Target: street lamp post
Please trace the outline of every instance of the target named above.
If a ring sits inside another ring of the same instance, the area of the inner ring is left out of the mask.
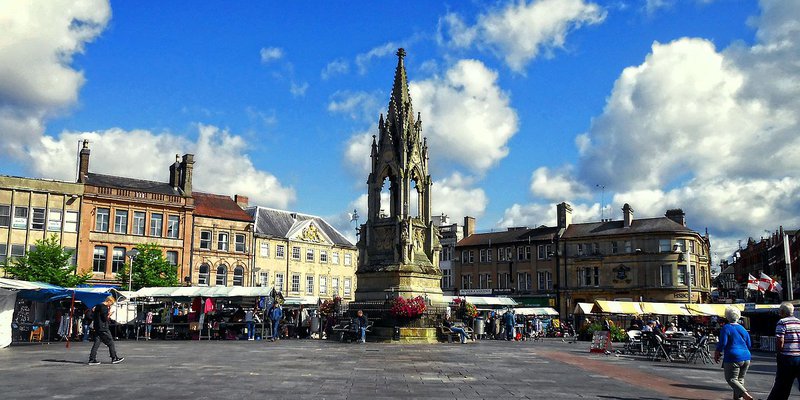
[[[685,251],[686,271],[686,279],[688,302],[690,305],[692,302],[692,277],[693,277],[691,265],[691,253],[687,244]],[[681,250],[681,246],[678,244],[674,244],[674,252],[678,254],[678,263],[684,261],[684,254]]]
[[[140,253],[137,249],[134,248],[126,252],[126,256],[130,259],[129,278],[129,285],[128,290],[132,292],[132,277],[133,263]]]

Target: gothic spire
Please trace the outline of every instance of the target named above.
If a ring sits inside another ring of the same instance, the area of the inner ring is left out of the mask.
[[[399,48],[396,54],[398,57],[398,63],[396,68],[393,87],[387,117],[388,121],[394,122],[398,121],[398,117],[404,119],[409,113],[413,112],[408,87],[407,76],[404,64],[404,58],[406,54],[404,48]]]

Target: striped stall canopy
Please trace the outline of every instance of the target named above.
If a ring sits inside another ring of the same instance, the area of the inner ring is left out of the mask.
[[[688,309],[686,308],[686,304],[678,303],[661,303],[641,302],[641,308],[645,314],[666,315],[674,315],[687,316],[692,315]]]
[[[730,306],[737,308],[741,311],[745,310],[744,309],[744,304],[686,304],[686,306],[690,312],[694,315],[701,316],[712,316],[725,317],[725,309]]]
[[[620,301],[612,301],[596,300],[592,309],[592,313],[613,314],[619,314],[638,315],[644,313],[639,302]]]
[[[581,302],[577,303],[573,313],[579,315],[589,315],[593,314],[592,309],[594,305],[593,303],[584,303]]]
[[[550,307],[521,307],[514,310],[516,315],[525,315],[548,316],[558,316],[559,314],[554,308]]]

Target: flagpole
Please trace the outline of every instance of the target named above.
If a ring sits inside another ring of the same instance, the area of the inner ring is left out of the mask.
[[[789,244],[788,236],[784,231],[783,236],[783,241],[785,260],[786,275],[787,297],[786,296],[787,301],[793,301],[793,290],[792,277],[791,262]]]

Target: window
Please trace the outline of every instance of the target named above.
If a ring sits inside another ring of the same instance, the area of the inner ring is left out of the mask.
[[[700,270],[700,275],[701,273],[700,280],[700,286],[705,287],[706,287],[706,281],[707,283],[706,274],[706,269],[701,267]]]
[[[537,259],[541,260],[546,258],[546,250],[544,245],[539,245],[537,249]]]
[[[328,261],[328,255],[327,251],[323,250],[320,250],[320,263],[327,263]]]
[[[596,243],[596,242],[592,244],[592,254],[597,255],[601,254],[600,253],[600,248],[599,243]]]
[[[524,247],[522,246],[518,246],[517,249],[517,260],[520,261],[525,259],[524,251]]]
[[[103,246],[95,246],[93,256],[93,272],[98,273],[105,273],[106,268],[107,252],[107,247]]]
[[[696,281],[697,273],[696,269],[696,265],[692,265],[691,268],[691,284],[692,286],[696,286],[697,285]]]
[[[672,251],[671,241],[668,239],[659,239],[659,252],[663,253]]]
[[[178,238],[179,236],[180,216],[175,215],[168,216],[167,228],[167,232],[166,236],[169,238]]]
[[[126,249],[122,247],[114,247],[112,251],[112,257],[111,272],[115,274],[118,273],[125,263],[125,257]]]
[[[217,249],[220,251],[226,251],[226,253],[229,249],[229,234],[226,232],[219,232],[218,234],[217,245]]]
[[[259,275],[259,286],[263,287],[267,287],[268,286],[269,274],[268,272],[260,272]]]
[[[531,246],[525,246],[525,260],[529,260],[531,259],[532,251]]]
[[[474,250],[470,250],[469,252],[468,250],[468,262],[470,263],[474,263]]]
[[[236,266],[234,270],[233,277],[233,286],[244,286],[244,268],[240,266]]]
[[[167,251],[166,254],[166,261],[175,268],[178,264],[178,252],[176,251]]]
[[[127,233],[128,211],[124,210],[115,210],[114,234],[115,233],[123,234]]]
[[[48,212],[48,216],[47,231],[60,231],[62,223],[62,210],[58,209],[50,209]]]
[[[486,250],[487,252],[487,262],[490,263],[493,261],[493,251],[491,248]]]
[[[307,275],[306,278],[306,293],[309,295],[313,295],[314,291],[314,276],[312,275]]]
[[[6,261],[7,259],[7,253],[8,249],[6,244],[0,244],[0,263],[2,263]]]
[[[480,263],[485,263],[486,261],[486,249],[480,249],[479,258]]]
[[[683,252],[687,251],[686,250],[686,240],[684,239],[679,239],[675,241],[678,248],[678,251]]]
[[[260,257],[264,258],[268,258],[269,257],[270,249],[270,244],[268,243],[260,243],[259,248],[259,253]]]
[[[339,253],[337,252],[332,252],[331,259],[331,263],[335,265],[338,265],[339,263]]]
[[[21,257],[25,255],[25,246],[23,245],[18,245],[12,244],[11,247],[11,253],[10,255],[12,258]]]
[[[0,227],[9,227],[11,218],[10,215],[11,211],[11,207],[8,205],[0,205]]]
[[[292,274],[292,293],[296,293],[300,291],[300,274]]]
[[[309,247],[306,251],[306,262],[314,262],[315,257],[314,254],[314,250],[310,248]]]
[[[292,249],[292,259],[295,260],[299,260],[301,259],[300,252],[300,247],[296,246],[293,246]]]
[[[336,296],[339,295],[339,278],[335,277],[331,279],[331,285],[332,295]]]
[[[95,230],[102,232],[108,232],[109,228],[110,209],[106,208],[96,208],[96,218]]]
[[[511,261],[512,259],[512,249],[511,247],[507,247],[506,250],[506,259],[507,261]]]
[[[632,242],[630,241],[625,241],[625,252],[628,253],[632,253],[633,249],[632,248]]]
[[[490,275],[488,274],[479,274],[479,284],[478,289],[490,288]]]
[[[46,209],[42,208],[32,208],[31,217],[31,230],[44,230],[46,222]]]
[[[276,245],[276,258],[281,258],[281,259],[285,257],[285,246],[283,245]]]
[[[611,244],[611,253],[614,254],[618,254],[619,250],[618,246],[618,242],[614,241],[612,241]]]
[[[159,213],[152,213],[150,220],[150,236],[157,237],[161,237],[163,229],[163,214]]]
[[[552,273],[548,271],[541,271],[537,273],[538,283],[538,290],[541,291],[553,290]]]
[[[580,270],[581,273],[579,277],[581,286],[599,286],[599,267],[585,267]]]
[[[452,287],[452,270],[448,269],[442,269],[441,288],[444,289],[451,289]]]
[[[472,279],[472,275],[462,275],[462,279],[461,288],[464,289],[472,289],[473,287]]]
[[[236,234],[235,237],[235,251],[238,252],[242,252],[242,253],[246,252],[246,236],[243,234]]]
[[[211,231],[201,231],[200,234],[200,246],[199,244],[200,249],[204,249],[209,250],[211,249],[212,233]]]
[[[584,249],[583,244],[578,243],[576,246],[577,255],[580,256],[584,255]]]
[[[461,254],[461,258],[463,264],[468,263],[468,253],[466,250],[462,250]]]
[[[505,253],[503,248],[499,248],[497,249],[498,255],[498,261],[505,261]]]
[[[440,261],[448,261],[452,259],[452,255],[453,249],[451,246],[447,245],[443,245],[442,250],[440,254]]]
[[[679,265],[677,268],[677,285],[686,285],[686,266],[684,265]]]
[[[660,272],[661,280],[661,286],[673,286],[672,275],[672,266],[670,265],[662,265],[661,268]]]
[[[509,273],[498,273],[498,288],[505,289],[507,289],[511,288],[511,274]]]
[[[274,286],[274,287],[277,291],[282,292],[283,290],[284,279],[284,275],[281,273],[276,273],[275,277]]]
[[[688,240],[688,245],[689,251],[690,253],[695,254],[695,244],[694,240]]]
[[[26,229],[28,224],[28,208],[24,207],[14,207],[14,217],[12,223],[12,227],[18,229]]]
[[[134,235],[143,236],[145,233],[145,224],[146,212],[134,211],[133,215],[133,219],[132,234]]]
[[[64,252],[69,253],[71,256],[69,260],[68,259],[68,264],[69,266],[73,266],[77,265],[77,252],[75,248],[64,247]]]
[[[352,255],[348,253],[346,254],[344,254],[344,265],[347,266],[348,266],[352,265]]]
[[[217,267],[215,281],[215,285],[220,286],[227,286],[227,268],[225,265],[221,265]]]
[[[327,277],[325,276],[320,276],[319,279],[319,293],[322,294],[326,294],[327,292]]]
[[[344,285],[343,290],[343,295],[348,298],[351,294],[351,279],[349,278],[344,278],[343,285]]]
[[[210,269],[208,264],[204,263],[202,264],[201,264],[199,268],[198,279],[198,285],[204,286],[208,285],[209,279],[209,271]]]

